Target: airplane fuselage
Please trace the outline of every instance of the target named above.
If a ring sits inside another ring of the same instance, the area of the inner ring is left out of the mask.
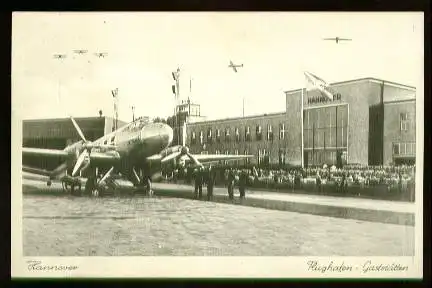
[[[159,153],[171,144],[173,137],[173,133],[172,128],[165,124],[161,123],[150,123],[141,127],[141,126],[134,127],[133,125],[122,130],[111,133],[95,141],[99,143],[115,145],[117,147],[113,150],[97,148],[93,148],[91,153],[116,153],[118,156],[118,160],[114,166],[120,172],[126,175],[131,173],[132,168],[139,169],[148,169],[150,164],[146,157]],[[112,166],[113,162],[111,161],[107,161],[107,166]],[[103,162],[99,162],[100,166],[105,166]]]

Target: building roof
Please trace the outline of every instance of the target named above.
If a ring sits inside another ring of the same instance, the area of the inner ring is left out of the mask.
[[[334,86],[338,86],[348,84],[353,84],[355,83],[368,81],[376,83],[383,83],[387,85],[394,86],[409,90],[416,91],[416,87],[398,83],[372,77],[365,77],[367,78],[362,78],[344,81],[329,83],[329,85]],[[298,88],[300,89],[296,89],[284,91],[285,94],[292,93],[300,92],[300,91],[305,88]]]
[[[28,119],[22,121],[27,123],[32,122],[59,122],[70,121],[70,118],[66,117],[64,118],[52,118],[32,119]],[[80,121],[92,121],[96,120],[103,119],[113,120],[113,117],[106,116],[98,117],[100,116],[96,116],[92,117],[74,117],[75,120]],[[126,122],[119,119],[119,122],[123,122],[126,123]]]
[[[237,117],[229,118],[217,119],[213,120],[201,121],[188,124],[192,126],[194,125],[209,124],[215,123],[228,122],[242,120],[248,120],[260,118],[277,116],[281,116],[286,115],[286,112],[278,112],[274,113],[267,113],[263,114],[253,115],[242,117]]]

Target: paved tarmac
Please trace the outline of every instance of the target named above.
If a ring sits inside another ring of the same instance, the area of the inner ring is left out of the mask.
[[[343,197],[324,196],[301,194],[293,194],[276,192],[260,191],[247,191],[246,199],[240,203],[238,189],[235,189],[235,201],[228,200],[226,188],[215,187],[213,201],[227,203],[242,204],[242,205],[310,214],[324,216],[328,216],[353,219],[367,221],[415,226],[415,203],[394,201],[389,201]],[[181,184],[154,183],[153,187],[156,195],[162,196],[193,199],[193,191],[193,186]],[[38,193],[44,190],[59,195],[63,194],[60,183],[54,182],[50,188],[34,178],[25,180],[26,190],[28,194],[32,189]],[[203,199],[206,199],[206,187],[203,190]]]
[[[402,202],[367,199],[347,197],[322,196],[318,195],[295,194],[255,190],[251,191],[247,191],[247,198],[264,199],[288,202],[295,202],[331,206],[337,206],[353,208],[368,209],[410,213],[415,213],[415,204],[410,202]],[[187,192],[191,192],[194,188],[193,186],[180,184],[159,183],[155,183],[154,188],[158,190],[170,190],[174,189],[178,191]],[[215,195],[227,195],[227,188],[215,187],[214,192]],[[235,189],[235,195],[239,196],[238,189]],[[206,189],[204,186],[203,193],[206,197]]]
[[[102,198],[36,195],[24,194],[23,199],[23,252],[25,256],[410,256],[414,254],[414,227],[320,216],[235,205],[229,205],[213,202],[161,197],[108,197]]]

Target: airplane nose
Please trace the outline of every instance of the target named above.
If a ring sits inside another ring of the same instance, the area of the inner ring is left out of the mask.
[[[168,125],[164,124],[164,133],[168,139],[168,145],[172,143],[173,139],[173,129]]]
[[[165,147],[162,148],[165,148],[172,142],[173,138],[173,130],[169,125],[162,123],[155,123],[147,126],[142,129],[140,137],[142,141],[148,143],[153,142],[155,143],[156,147],[160,145]]]

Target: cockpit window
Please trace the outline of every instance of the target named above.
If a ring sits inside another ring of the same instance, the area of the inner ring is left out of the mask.
[[[144,119],[139,119],[133,122],[127,127],[126,131],[130,131],[130,132],[142,130],[141,129],[149,122]]]

